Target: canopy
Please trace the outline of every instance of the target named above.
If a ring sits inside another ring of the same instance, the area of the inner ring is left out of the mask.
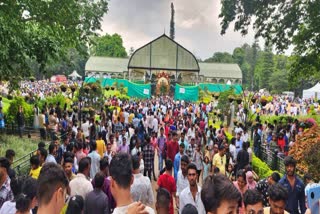
[[[73,78],[71,79],[82,78],[82,76],[78,74],[76,70],[75,70],[69,75],[67,76],[71,78]]]
[[[316,98],[316,96],[319,100],[320,98],[320,83],[318,82],[315,86],[309,89],[303,90],[303,99]]]

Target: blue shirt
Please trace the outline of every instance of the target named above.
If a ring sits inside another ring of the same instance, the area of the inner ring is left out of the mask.
[[[180,168],[180,165],[181,155],[179,151],[175,156],[174,161],[174,178],[177,183],[177,175]]]
[[[304,189],[305,187],[302,181],[296,176],[295,177],[295,183],[293,189],[291,186],[288,180],[286,175],[280,179],[279,183],[287,189],[288,193],[288,198],[286,204],[286,211],[287,211],[291,214],[298,214],[300,213],[298,207],[299,205],[301,213],[305,213],[306,209],[305,202],[305,196]]]

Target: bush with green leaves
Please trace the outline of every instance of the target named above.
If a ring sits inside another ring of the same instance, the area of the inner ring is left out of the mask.
[[[63,108],[65,104],[69,104],[68,105],[71,103],[71,100],[67,98],[66,97],[66,96],[61,93],[56,94],[58,95],[53,96],[49,96],[44,99],[39,101],[38,104],[38,106],[41,110],[44,107],[45,103],[46,103],[48,107],[51,103],[54,107],[57,103],[60,103],[60,107]]]
[[[253,169],[258,175],[260,179],[266,178],[271,175],[274,171],[270,169],[270,167],[264,162],[253,154],[252,161],[252,165]],[[281,175],[282,177],[281,173],[277,172]]]
[[[7,125],[8,124],[12,123],[16,123],[16,117],[18,112],[19,106],[22,106],[25,119],[25,124],[28,125],[32,124],[34,114],[33,111],[33,106],[27,103],[23,97],[16,97],[11,101],[6,115],[5,116]]]

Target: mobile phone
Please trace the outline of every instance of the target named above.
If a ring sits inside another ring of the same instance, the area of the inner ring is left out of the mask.
[[[308,207],[311,211],[312,214],[320,214],[320,210],[319,206],[320,200],[320,185],[314,185],[307,189],[306,190],[306,194]]]

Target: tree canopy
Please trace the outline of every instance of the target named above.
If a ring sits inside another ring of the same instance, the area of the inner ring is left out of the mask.
[[[107,35],[95,37],[93,47],[92,45],[91,51],[91,55],[98,56],[118,57],[127,57],[127,53],[124,46],[123,45],[123,41],[120,35],[118,34],[112,34],[114,35],[105,34]]]
[[[225,34],[230,24],[234,22],[234,30],[239,31],[244,35],[248,33],[249,27],[253,26],[256,38],[261,37],[265,39],[267,44],[272,44],[280,53],[287,49],[292,45],[294,46],[292,58],[293,62],[290,69],[291,78],[301,79],[301,75],[307,79],[319,78],[320,62],[320,13],[320,1],[307,1],[285,0],[244,0],[240,1],[236,0],[221,0],[222,7],[219,17],[222,18],[221,25],[221,34]]]
[[[101,22],[103,15],[107,12],[108,8],[107,0],[97,0],[93,1],[81,0],[52,0],[48,1],[30,0],[14,0],[10,1],[1,1],[0,7],[0,80],[13,80],[11,78],[29,76],[31,70],[29,60],[34,61],[39,64],[40,73],[44,71],[47,64],[50,59],[57,59],[67,54],[71,47],[81,52],[83,50],[83,45],[91,42],[91,37],[96,35],[96,31],[101,29]]]

